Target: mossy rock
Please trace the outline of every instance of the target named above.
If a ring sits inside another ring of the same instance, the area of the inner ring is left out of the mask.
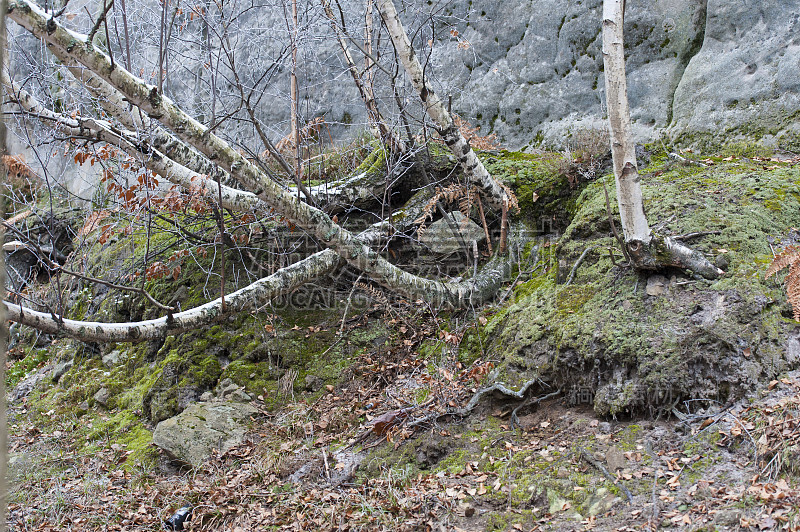
[[[495,178],[512,187],[518,198],[522,216],[530,223],[537,232],[550,233],[562,230],[569,222],[575,207],[574,200],[584,183],[571,183],[565,171],[566,165],[563,155],[549,152],[538,154],[503,151],[498,154],[482,154],[481,159],[488,172]]]
[[[538,276],[516,288],[513,299],[492,316],[483,332],[490,347],[502,358],[494,378],[515,386],[536,376],[560,388],[574,402],[590,399],[599,414],[615,415],[671,407],[682,398],[725,402],[746,395],[760,383],[800,364],[800,327],[793,321],[780,284],[763,278],[772,257],[770,241],[792,242],[798,238],[793,228],[800,225],[800,169],[784,164],[766,171],[752,162],[722,162],[713,168],[665,166],[659,163],[642,171],[642,183],[648,219],[664,234],[678,235],[695,232],[713,232],[687,242],[728,271],[724,277],[714,282],[695,279],[678,270],[665,271],[667,294],[659,296],[648,295],[645,288],[650,275],[614,264],[622,259],[610,229],[602,183],[592,183],[579,195],[575,216],[555,247],[556,254]],[[572,285],[563,285],[581,253],[591,246],[590,252],[576,269]],[[609,188],[612,207],[617,207],[613,187]]]

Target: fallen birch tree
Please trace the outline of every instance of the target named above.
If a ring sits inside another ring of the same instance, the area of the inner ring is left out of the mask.
[[[92,118],[68,117],[45,108],[17,86],[9,84],[11,96],[25,112],[59,129],[62,133],[80,138],[88,137],[117,146],[147,168],[176,184],[200,186],[209,199],[217,199],[224,208],[250,212],[273,209],[329,247],[333,252],[323,252],[266,278],[219,301],[180,313],[145,322],[101,325],[93,322],[71,322],[56,314],[39,313],[19,305],[8,305],[10,319],[44,330],[97,341],[140,340],[208,322],[222,313],[231,312],[282,293],[329,271],[342,260],[367,274],[372,280],[405,297],[424,299],[435,305],[458,307],[479,303],[497,292],[508,267],[498,255],[473,278],[457,282],[428,279],[410,273],[395,266],[368,245],[371,238],[357,236],[342,227],[323,211],[299,200],[216,134],[182,110],[155,87],[131,74],[94,45],[88,37],[65,28],[53,16],[28,0],[13,0],[9,5],[9,18],[46,43],[48,48],[87,88],[107,112],[130,130],[120,128],[107,121]],[[431,115],[471,181],[479,185],[488,203],[499,206],[506,212],[513,205],[513,196],[488,175],[450,119],[443,115],[443,107],[434,93],[425,89],[420,93]],[[218,167],[248,190],[219,185],[202,172]],[[162,123],[153,135],[138,135],[146,126],[144,115]],[[403,28],[394,27],[393,33],[396,37]],[[413,69],[420,67],[412,62],[405,66]],[[388,8],[383,2],[382,13]]]

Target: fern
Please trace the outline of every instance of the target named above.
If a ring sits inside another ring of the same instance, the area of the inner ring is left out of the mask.
[[[785,248],[782,252],[775,256],[765,275],[765,279],[774,275],[785,268],[789,267],[789,272],[785,280],[786,289],[788,302],[792,305],[794,320],[800,322],[800,246],[791,245]]]
[[[475,202],[480,200],[477,187],[469,187],[458,184],[453,184],[444,188],[437,187],[436,193],[423,208],[422,215],[412,222],[420,225],[417,231],[418,237],[422,236],[427,228],[426,224],[429,218],[432,218],[437,202],[441,201],[446,204],[458,203],[460,212],[464,215],[465,219],[469,218],[472,207]]]

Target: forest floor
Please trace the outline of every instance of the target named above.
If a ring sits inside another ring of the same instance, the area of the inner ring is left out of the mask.
[[[131,451],[110,442],[97,453],[81,454],[67,421],[29,407],[24,400],[12,405],[9,412],[12,485],[9,514],[11,530],[160,530],[177,509],[189,504],[194,509],[186,530],[641,530],[665,528],[680,530],[800,530],[798,475],[800,428],[800,373],[788,374],[746,402],[695,411],[687,404],[676,405],[669,418],[616,420],[597,418],[589,405],[572,404],[560,394],[523,410],[515,424],[509,414],[518,403],[494,395],[464,417],[441,415],[443,405],[464,405],[474,393],[479,370],[439,365],[435,376],[409,351],[398,350],[395,359],[378,361],[365,354],[353,365],[350,386],[326,390],[314,403],[289,399],[284,407],[255,417],[246,443],[210,460],[203,469],[178,470],[162,455],[159,466],[148,470],[125,463]],[[436,392],[419,410],[404,409],[423,384]]]

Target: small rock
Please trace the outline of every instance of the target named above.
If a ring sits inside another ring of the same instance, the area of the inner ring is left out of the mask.
[[[202,402],[207,402],[212,400],[214,396],[212,392],[211,391],[207,391],[202,394],[201,395],[199,399]]]
[[[256,409],[249,405],[235,402],[217,401],[218,402],[192,404],[179,415],[160,422],[153,431],[153,443],[165,451],[176,460],[197,467],[203,464],[215,450],[224,452],[243,442],[249,417],[257,413]]]
[[[61,377],[73,367],[73,359],[68,361],[60,362],[53,367],[51,374],[52,382],[57,383]]]
[[[105,366],[110,368],[116,366],[120,362],[122,355],[122,351],[118,350],[113,350],[107,354],[102,357],[102,361]]]
[[[94,394],[93,398],[95,402],[105,407],[110,397],[110,392],[107,388],[103,387]]]
[[[726,526],[738,526],[741,518],[743,514],[740,509],[722,509],[717,512],[714,519],[715,524]]]
[[[305,376],[304,386],[305,384],[305,390],[311,392],[315,392],[321,388],[324,383],[322,379],[315,375],[309,374]]]
[[[460,240],[454,236],[453,231],[448,220],[443,218],[430,225],[420,238],[420,242],[427,246],[434,252],[443,255],[447,255],[455,252],[461,250],[461,244]],[[480,245],[485,239],[485,232],[481,227],[458,211],[447,214],[450,220],[467,245],[470,246],[473,241],[477,241]]]
[[[251,396],[245,392],[243,388],[238,388],[225,394],[224,398],[231,401],[238,402],[242,402],[246,403],[252,400]]]
[[[608,492],[608,490],[604,488],[599,488],[596,492],[589,497],[585,506],[590,516],[595,516],[607,513],[612,509],[614,505],[621,501],[621,499]]]
[[[608,469],[612,473],[625,467],[627,461],[625,456],[621,450],[618,447],[611,445],[605,455],[605,459]]]
[[[645,290],[647,295],[654,296],[661,296],[666,294],[669,285],[669,281],[665,277],[661,275],[653,275],[648,278],[646,288]]]
[[[607,422],[600,422],[598,426],[598,431],[603,434],[607,434],[611,433],[612,429],[611,423]]]

